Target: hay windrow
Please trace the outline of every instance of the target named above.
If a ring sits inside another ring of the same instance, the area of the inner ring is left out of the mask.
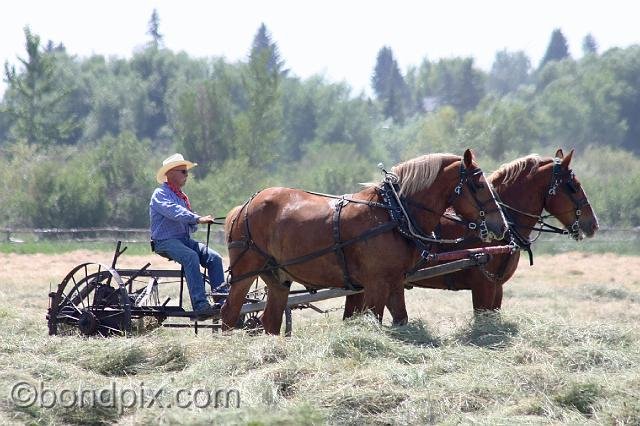
[[[640,314],[637,308],[639,258],[570,254],[537,257],[535,268],[524,264],[507,287],[501,315],[472,316],[470,293],[415,289],[408,293],[409,325],[392,328],[387,317],[381,325],[368,315],[342,322],[340,309],[342,299],[317,304],[330,312],[324,316],[310,311],[294,312],[294,335],[288,338],[243,333],[212,334],[160,328],[128,338],[48,337],[44,317],[51,274],[61,276],[74,261],[52,256],[52,269],[39,276],[32,270],[24,280],[16,280],[17,271],[0,271],[0,390],[6,397],[17,382],[28,382],[58,392],[68,389],[145,389],[147,396],[162,390],[154,406],[110,407],[92,406],[21,407],[9,398],[0,399],[0,423],[65,424],[212,424],[406,424],[463,423],[497,424],[530,423],[576,424],[586,422],[636,424],[640,418],[637,390],[640,386]],[[181,408],[171,404],[173,395],[180,390],[237,391],[240,408],[235,408],[235,394],[230,394],[229,405]],[[3,255],[18,268],[34,260],[27,256]],[[630,272],[611,281],[611,265],[624,264]],[[131,266],[145,263],[146,257],[130,259]],[[564,265],[571,264],[572,273],[562,274]]]

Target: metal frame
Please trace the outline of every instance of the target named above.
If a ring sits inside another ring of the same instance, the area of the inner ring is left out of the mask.
[[[203,325],[199,319],[191,322],[164,322],[168,319],[192,318],[195,312],[185,310],[183,302],[185,278],[183,269],[149,269],[150,263],[139,269],[116,269],[118,257],[127,249],[120,249],[122,243],[118,241],[111,267],[105,265],[85,263],[74,268],[58,286],[57,291],[49,293],[50,301],[47,317],[50,335],[58,334],[58,325],[65,324],[78,328],[82,334],[89,335],[131,334],[133,320],[151,317],[156,318],[161,326],[179,328],[193,328],[196,334],[201,327],[216,330],[221,328],[219,311]],[[414,282],[486,264],[493,254],[513,253],[517,250],[516,246],[506,245],[431,254],[427,264],[443,261],[447,262],[417,270],[406,277],[404,282],[409,286]],[[295,290],[290,292],[285,313],[285,334],[290,335],[292,326],[291,310],[311,308],[318,312],[324,312],[312,303],[346,296],[363,291],[337,288],[314,290]],[[170,296],[160,304],[145,306],[136,306],[136,300],[144,299],[143,291],[157,286],[160,278],[180,278],[178,305],[168,305]],[[257,313],[266,309],[264,294],[260,297],[247,297],[240,311],[241,318],[251,318],[251,324],[256,325]],[[142,277],[152,278],[155,282],[139,289],[132,288],[135,280]],[[97,267],[98,273],[90,272],[88,264]]]

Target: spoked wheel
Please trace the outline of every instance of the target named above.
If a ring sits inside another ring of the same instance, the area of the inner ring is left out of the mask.
[[[259,332],[263,331],[260,312],[252,312],[240,316],[237,326],[237,328],[241,328],[246,330]],[[267,294],[267,286],[257,278],[247,294],[245,303],[259,303],[266,302]],[[290,336],[292,331],[292,310],[287,306],[284,312],[284,329],[285,336]]]
[[[50,305],[47,316],[49,335],[77,333],[88,336],[95,335],[101,335],[105,336],[113,334],[127,335],[131,330],[131,303],[127,289],[121,277],[116,270],[102,264],[92,263],[85,263],[73,268],[58,286],[57,291],[50,293]]]

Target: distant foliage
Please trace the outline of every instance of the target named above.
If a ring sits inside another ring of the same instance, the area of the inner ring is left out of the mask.
[[[393,119],[397,123],[403,123],[408,113],[407,108],[410,102],[410,96],[409,89],[401,73],[397,62],[390,47],[384,46],[378,53],[375,68],[371,79],[372,87],[378,100],[382,105],[382,112],[385,118]]]
[[[598,52],[598,45],[594,37],[591,33],[588,33],[584,38],[582,44],[582,50],[584,55],[597,54]]]
[[[4,76],[9,86],[8,92],[4,99],[4,110],[10,119],[9,136],[11,140],[24,140],[29,144],[46,146],[64,143],[69,141],[78,125],[73,112],[65,108],[65,98],[72,88],[56,77],[59,71],[55,56],[55,50],[45,51],[40,44],[40,37],[32,33],[28,26],[24,30],[26,40],[25,45],[28,57],[19,59],[24,69],[19,70],[5,62],[4,71]]]
[[[593,147],[588,149],[576,159],[574,167],[578,176],[582,180],[585,189],[593,208],[599,219],[605,225],[640,226],[640,158],[622,150],[605,147]]]
[[[531,64],[529,59],[524,52],[520,51],[516,52],[509,52],[505,49],[496,53],[495,59],[487,80],[487,86],[489,91],[494,92],[501,96],[514,92],[522,85],[527,83],[531,69]]]
[[[541,68],[549,62],[552,61],[559,61],[570,57],[567,40],[561,30],[562,29],[555,29],[552,33],[550,41],[544,56],[541,62],[540,67]]]
[[[11,184],[0,187],[0,226],[147,226],[149,197],[156,184],[153,175],[163,158],[177,151],[199,164],[186,188],[198,212],[220,214],[267,186],[283,185],[333,193],[354,192],[360,183],[377,177],[376,163],[383,162],[387,166],[430,152],[462,153],[465,148],[473,147],[482,165],[492,166],[532,152],[547,153],[576,147],[576,168],[585,167],[585,186],[604,224],[640,226],[640,200],[637,195],[640,145],[640,45],[598,52],[595,38],[589,33],[583,41],[583,58],[572,60],[562,30],[554,30],[544,59],[535,71],[524,52],[498,51],[490,73],[477,68],[472,57],[423,61],[402,71],[390,47],[379,49],[372,72],[373,98],[354,93],[347,83],[330,83],[320,75],[301,80],[285,67],[278,45],[264,23],[257,29],[245,60],[230,64],[223,58],[195,58],[163,48],[159,16],[155,12],[148,23],[151,40],[128,59],[93,56],[81,59],[67,52],[62,43],[41,43],[39,36],[25,28],[25,52],[15,64],[5,63],[4,74],[8,86],[0,102],[0,179]],[[608,169],[600,169],[606,158]]]
[[[426,94],[432,98],[435,105],[440,106],[448,105],[454,107],[458,112],[464,113],[475,108],[485,94],[485,75],[480,71],[474,68],[472,58],[457,58],[440,60],[429,69],[427,86],[429,89]]]

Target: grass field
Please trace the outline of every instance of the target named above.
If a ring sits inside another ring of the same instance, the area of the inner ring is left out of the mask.
[[[417,289],[406,292],[411,323],[403,327],[391,327],[386,318],[382,325],[365,316],[345,323],[340,320],[342,299],[318,304],[331,311],[322,315],[308,310],[294,312],[294,333],[292,337],[253,336],[239,331],[226,335],[184,330],[157,329],[131,338],[48,337],[46,325],[47,292],[74,266],[84,260],[111,263],[109,251],[73,251],[60,254],[0,254],[0,424],[202,424],[221,423],[244,424],[390,424],[461,423],[500,424],[640,424],[640,257],[572,252],[536,256],[533,268],[523,258],[517,276],[506,285],[502,316],[489,316],[473,319],[470,293]],[[141,266],[148,261],[163,267],[172,267],[157,256],[123,255],[121,266]],[[230,397],[231,408],[215,407],[207,397],[218,391]],[[19,402],[30,397],[28,389],[18,393],[20,386],[35,386],[39,400],[33,404]],[[98,391],[112,391],[119,400],[90,401]]]

